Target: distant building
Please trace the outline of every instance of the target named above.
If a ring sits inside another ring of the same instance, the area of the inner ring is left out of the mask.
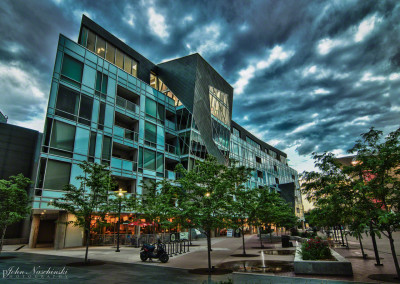
[[[73,220],[73,216],[52,207],[49,203],[63,194],[62,187],[69,183],[78,185],[75,178],[82,173],[77,164],[81,161],[90,161],[108,165],[119,186],[131,194],[142,194],[141,182],[164,179],[176,180],[174,169],[179,162],[189,170],[193,168],[195,161],[204,159],[207,153],[215,156],[219,162],[227,164],[229,158],[234,158],[244,165],[254,168],[253,176],[248,183],[248,187],[268,187],[279,192],[281,184],[291,184],[296,197],[300,196],[297,171],[288,166],[286,154],[261,140],[232,120],[233,87],[207,62],[197,53],[158,64],[153,63],[84,15],[77,43],[60,34],[46,118],[44,136],[33,205],[33,217],[30,242],[30,247],[35,247],[36,243],[47,242],[57,248],[82,245],[82,233],[79,229],[56,222],[56,220]],[[129,211],[122,218],[126,224],[121,227],[124,232],[137,233],[140,228],[128,227]],[[301,202],[301,198],[294,198],[295,202]]]
[[[0,179],[8,179],[10,176],[22,173],[26,177],[30,178],[32,181],[36,181],[37,164],[39,159],[41,140],[42,134],[37,131],[5,123],[0,123]],[[8,227],[5,235],[6,243],[27,243],[29,236],[30,217],[26,220]],[[33,197],[34,184],[28,189],[28,194]]]

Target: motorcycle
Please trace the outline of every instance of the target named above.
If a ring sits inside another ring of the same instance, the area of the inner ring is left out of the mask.
[[[157,245],[157,249],[156,250],[156,246],[148,244],[143,244],[140,254],[140,259],[144,262],[148,259],[152,260],[153,258],[156,259],[158,258],[162,263],[164,263],[168,262],[169,258],[168,254],[167,254],[165,246],[163,243],[159,242]]]

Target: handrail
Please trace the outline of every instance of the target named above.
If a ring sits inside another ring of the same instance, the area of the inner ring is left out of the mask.
[[[178,155],[177,150],[178,149],[174,146],[169,144],[165,144],[166,150],[167,152],[173,154]]]
[[[132,102],[128,100],[117,95],[116,98],[116,105],[121,107],[127,110],[131,111],[135,113],[139,113],[139,106]]]
[[[123,138],[137,142],[138,140],[139,134],[137,132],[129,130],[129,129],[124,128],[117,125],[113,126],[118,130],[122,131],[123,133],[124,134],[117,133],[113,133],[116,135]]]

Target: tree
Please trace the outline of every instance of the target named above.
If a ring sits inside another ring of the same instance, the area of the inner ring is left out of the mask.
[[[357,154],[356,159],[357,163],[355,170],[361,172],[362,177],[366,190],[366,197],[373,202],[375,208],[373,217],[371,221],[371,225],[376,228],[389,239],[392,255],[398,277],[400,279],[400,269],[396,254],[393,237],[393,232],[400,228],[400,165],[400,128],[390,133],[385,137],[383,137],[383,132],[372,128],[368,132],[361,135],[361,139],[357,141],[355,145],[349,152]]]
[[[230,218],[231,224],[234,229],[238,228],[241,229],[242,235],[243,251],[243,255],[246,256],[245,244],[244,235],[244,225],[246,224],[251,225],[255,223],[256,219],[256,213],[258,201],[258,194],[257,190],[250,188],[246,188],[247,181],[251,178],[252,172],[252,168],[247,168],[243,166],[237,166],[237,162],[231,159],[231,165],[227,172],[227,175],[230,182],[230,187],[231,201],[229,205]]]
[[[92,221],[94,221],[96,216],[100,216],[103,220],[108,209],[107,204],[109,192],[114,187],[109,170],[106,170],[107,166],[95,163],[89,163],[85,161],[78,165],[82,170],[84,174],[75,178],[80,182],[80,187],[78,188],[71,184],[65,186],[64,189],[65,193],[63,197],[53,201],[53,206],[57,208],[63,209],[71,213],[76,217],[75,221],[72,221],[73,225],[83,228],[85,235],[85,243],[86,247],[85,258],[85,263],[88,264],[88,254],[90,234],[92,227]]]
[[[0,230],[1,234],[0,247],[0,253],[1,253],[3,245],[5,233],[6,233],[7,227],[11,225],[24,219],[30,212],[30,208],[29,204],[30,200],[27,194],[26,189],[31,182],[31,179],[25,178],[21,173],[16,176],[12,176],[7,180],[0,180]]]
[[[231,181],[229,180],[228,167],[224,165],[218,164],[217,160],[212,156],[208,156],[204,161],[198,161],[193,170],[187,171],[182,167],[178,167],[179,177],[177,181],[181,187],[180,192],[177,196],[178,199],[176,205],[181,218],[189,221],[194,226],[201,229],[207,238],[208,258],[208,271],[212,273],[211,262],[211,231],[214,229],[224,227],[227,223],[229,217],[228,210],[228,204],[230,200],[229,195],[229,189],[231,185]]]

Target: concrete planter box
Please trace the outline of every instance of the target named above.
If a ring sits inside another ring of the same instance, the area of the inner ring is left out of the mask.
[[[300,252],[300,248],[297,248],[296,251],[294,263],[294,270],[295,274],[303,274],[326,275],[333,275],[352,276],[353,274],[351,262],[346,259],[333,250],[331,248],[331,252],[336,261],[321,261],[307,260],[303,260]]]

